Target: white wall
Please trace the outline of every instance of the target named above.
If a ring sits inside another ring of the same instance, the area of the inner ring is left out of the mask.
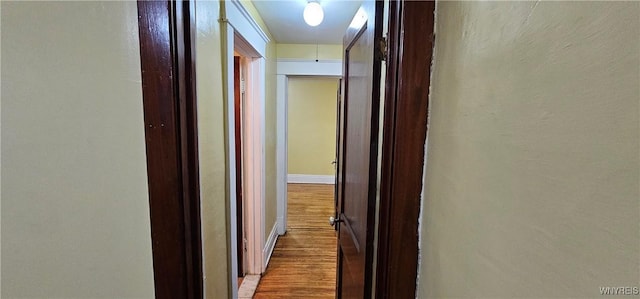
[[[419,298],[458,297],[494,298],[537,297],[555,298],[600,297],[599,286],[637,286],[640,279],[640,129],[639,125],[640,81],[640,2],[468,2],[439,2],[437,6],[435,50],[422,225]]]
[[[1,5],[2,49],[2,159],[2,298],[150,298],[154,297],[141,83],[136,2],[9,2],[3,1]]]

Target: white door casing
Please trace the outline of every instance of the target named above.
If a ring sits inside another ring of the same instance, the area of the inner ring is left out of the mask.
[[[282,235],[286,233],[287,217],[287,198],[288,164],[287,160],[288,120],[288,102],[287,98],[288,90],[288,76],[295,76],[342,77],[342,60],[322,60],[316,61],[312,59],[278,59],[276,80],[277,88],[276,112],[277,120],[276,162],[277,168],[277,192],[277,218],[278,234]]]

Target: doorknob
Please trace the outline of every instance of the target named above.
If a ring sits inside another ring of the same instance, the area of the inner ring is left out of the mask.
[[[338,218],[334,218],[332,215],[330,218],[329,216],[329,223],[332,227],[333,226],[337,223],[342,222],[344,221]]]
[[[338,162],[335,160],[334,160],[330,163],[333,165],[334,165]]]

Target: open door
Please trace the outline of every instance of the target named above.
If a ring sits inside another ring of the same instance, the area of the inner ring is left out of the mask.
[[[334,215],[330,219],[330,223],[333,224],[338,215],[337,213],[338,209],[338,196],[339,186],[338,182],[339,176],[339,168],[338,161],[340,160],[339,156],[341,155],[341,148],[340,144],[342,125],[342,92],[343,88],[342,84],[343,80],[341,77],[339,80],[337,91],[336,112],[336,141],[335,158],[333,162],[335,174],[334,193]],[[337,225],[335,228],[337,229]]]
[[[341,128],[339,143],[337,184],[338,216],[335,222],[338,226],[337,279],[336,298],[370,298],[372,291],[372,277],[374,224],[376,192],[380,95],[380,79],[381,65],[380,46],[382,38],[383,1],[366,0],[349,27],[344,39],[343,94]]]

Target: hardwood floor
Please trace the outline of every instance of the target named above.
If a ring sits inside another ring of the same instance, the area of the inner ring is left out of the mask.
[[[268,267],[260,282],[253,298],[259,299],[266,298],[335,298],[336,263],[336,232],[328,223],[328,218],[333,215],[334,185],[294,184],[288,184],[288,227],[286,235],[279,237]]]

